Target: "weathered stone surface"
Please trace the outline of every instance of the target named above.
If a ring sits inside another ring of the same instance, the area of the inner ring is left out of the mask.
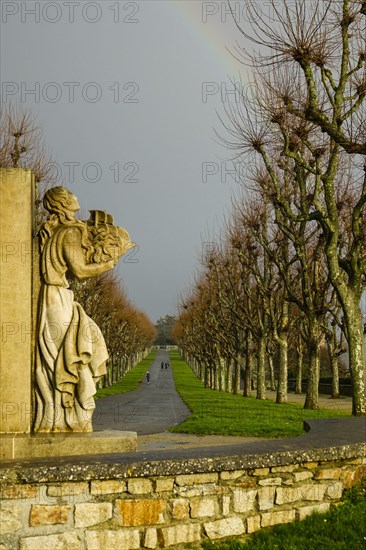
[[[291,503],[296,501],[301,500],[302,494],[301,487],[279,487],[276,491],[275,503],[279,505]]]
[[[100,495],[109,494],[116,494],[124,492],[126,489],[126,482],[118,480],[110,480],[106,481],[91,481],[91,487],[90,491],[92,495],[96,495],[96,496]]]
[[[18,504],[11,502],[7,503],[1,503],[0,514],[1,519],[0,524],[0,534],[9,534],[14,532],[22,528],[22,525],[20,513],[20,508]]]
[[[189,516],[189,501],[186,499],[175,499],[172,503],[172,514],[174,519],[180,519],[178,520],[187,519]]]
[[[144,546],[145,548],[154,549],[157,547],[158,541],[157,534],[157,530],[154,528],[148,528],[145,533],[144,542]]]
[[[288,465],[286,466],[276,466],[271,468],[271,472],[274,473],[290,473],[297,469],[300,466],[296,465]]]
[[[0,203],[1,207],[0,224],[1,246],[0,277],[0,316],[1,338],[0,371],[0,433],[30,433],[32,418],[32,384],[31,380],[32,366],[33,327],[34,318],[32,278],[34,265],[32,259],[34,217],[35,182],[31,169],[0,169]],[[15,457],[14,446],[0,445],[0,458],[11,459]]]
[[[221,512],[223,516],[227,516],[230,512],[230,507],[231,499],[230,495],[223,495],[221,501]]]
[[[301,520],[305,518],[307,516],[313,513],[326,513],[330,508],[330,503],[320,503],[322,504],[318,504],[310,506],[306,506],[300,507],[296,509],[297,519]]]
[[[234,517],[217,520],[212,522],[208,522],[204,523],[204,528],[207,535],[211,540],[231,536],[237,536],[243,534],[245,531],[245,527],[242,519],[238,517]]]
[[[146,478],[135,478],[128,480],[127,484],[129,494],[146,494],[151,493],[153,489],[151,480]]]
[[[282,479],[278,477],[274,478],[269,478],[257,481],[260,486],[278,486],[282,484]]]
[[[267,527],[279,524],[289,523],[295,520],[295,510],[284,510],[282,511],[276,511],[264,513],[262,514],[261,525],[263,527]]]
[[[324,469],[320,470],[316,473],[315,479],[329,479],[336,480],[340,478],[341,474],[341,469],[339,468],[332,468],[328,469]]]
[[[71,506],[45,505],[32,505],[29,520],[30,526],[36,526],[54,524],[64,524],[68,522],[69,514],[72,508]]]
[[[252,533],[260,529],[261,527],[261,516],[259,515],[255,515],[257,516],[252,516],[247,518],[247,531],[248,533]]]
[[[28,537],[20,539],[20,550],[47,550],[45,549],[54,550],[81,550],[83,547],[82,543],[75,532],[66,532],[62,533],[40,536]]]
[[[251,471],[252,475],[257,476],[267,476],[269,473],[269,468],[257,468]]]
[[[123,500],[117,500],[116,503],[117,516],[120,523],[124,526],[152,525],[159,524],[164,522],[164,512],[166,508],[166,503],[164,500],[152,499],[138,499],[134,500],[130,499],[125,499]]]
[[[333,483],[329,484],[326,490],[326,496],[330,498],[331,499],[339,499],[342,497],[343,487],[342,483],[339,481],[334,481]]]
[[[155,483],[155,490],[157,493],[164,492],[172,491],[174,486],[174,478],[160,478],[162,479],[157,479]]]
[[[197,518],[212,517],[217,513],[218,509],[218,503],[216,498],[210,497],[205,497],[191,500],[190,505],[190,514],[192,518]]]
[[[299,472],[295,472],[293,475],[294,480],[296,483],[299,482],[303,481],[307,479],[311,479],[313,477],[313,473],[309,471],[303,471]]]
[[[218,480],[218,473],[205,473],[203,474],[192,474],[180,475],[176,476],[175,481],[178,486],[185,486],[198,484],[213,483]]]
[[[276,491],[275,487],[264,487],[258,490],[258,506],[259,510],[267,510],[272,508],[274,504],[275,491]]]
[[[1,487],[0,494],[0,500],[11,499],[30,499],[38,497],[38,487],[30,485],[22,485],[16,484],[18,485],[5,485]]]
[[[58,497],[71,496],[85,494],[85,495],[89,494],[89,488],[87,482],[72,482],[68,483],[63,483],[59,485],[49,485],[47,489],[47,495],[53,497]]]
[[[138,530],[129,530],[108,530],[88,531],[85,533],[86,545],[87,550],[134,550],[140,548],[140,538]]]
[[[168,527],[162,528],[158,528],[158,539],[161,547],[171,546],[186,543],[190,543],[201,540],[201,526],[197,523],[193,524],[180,524]]]
[[[323,500],[325,492],[327,488],[327,486],[326,485],[316,484],[308,484],[310,485],[305,485],[301,487],[301,499],[303,500],[314,501],[318,501]]]
[[[245,474],[245,471],[243,470],[238,470],[234,471],[224,471],[220,473],[220,477],[222,481],[237,479],[241,477]]]
[[[234,488],[233,491],[233,508],[235,512],[242,513],[254,510],[255,506],[255,502],[257,494],[257,490],[246,490],[239,488]]]
[[[303,467],[309,469],[313,469],[317,468],[318,464],[318,462],[307,462],[302,464]]]
[[[94,525],[105,522],[112,517],[112,503],[106,502],[102,502],[100,503],[84,503],[75,505],[75,511],[74,515],[75,521],[75,527],[85,527]]]

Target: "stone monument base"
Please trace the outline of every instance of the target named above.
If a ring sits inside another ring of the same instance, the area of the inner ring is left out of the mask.
[[[113,453],[134,452],[137,448],[137,433],[130,431],[105,430],[85,433],[40,433],[30,434],[18,433],[0,434],[0,459],[4,460],[15,459],[52,457],[83,455],[106,454]]]

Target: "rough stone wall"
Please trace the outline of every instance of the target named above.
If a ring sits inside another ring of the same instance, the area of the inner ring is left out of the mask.
[[[11,484],[9,478],[1,488],[1,529],[0,550],[131,550],[141,548],[199,548],[202,541],[249,534],[263,527],[295,521],[315,512],[325,512],[342,497],[343,490],[352,486],[366,474],[366,457],[331,461],[318,461],[257,468],[186,474],[132,477],[126,475],[125,479],[52,482],[45,480],[37,483]]]

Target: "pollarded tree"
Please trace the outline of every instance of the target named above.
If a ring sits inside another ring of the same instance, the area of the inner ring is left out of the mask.
[[[255,0],[247,0],[252,35],[240,29],[258,48],[254,53],[246,55],[254,70],[256,84],[253,116],[249,117],[247,110],[234,117],[234,125],[230,130],[236,139],[229,144],[243,153],[255,152],[271,178],[274,191],[272,199],[284,216],[298,223],[317,223],[322,233],[323,247],[330,279],[337,293],[343,312],[353,386],[353,414],[366,415],[366,371],[364,355],[364,340],[360,302],[365,283],[366,261],[365,223],[366,183],[366,5],[365,0],[299,0],[295,3],[288,3],[284,0],[269,0],[270,13],[265,13]],[[289,207],[282,183],[290,174],[298,188],[300,201],[298,210]],[[345,243],[342,228],[346,213],[342,199],[345,193],[351,200],[349,223],[352,229]]]

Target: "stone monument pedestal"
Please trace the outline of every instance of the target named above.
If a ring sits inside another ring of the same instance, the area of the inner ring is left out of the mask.
[[[118,453],[129,452],[135,452],[137,448],[137,433],[130,431],[105,430],[85,433],[87,432],[77,433],[73,432],[61,433],[37,433],[33,434],[17,433],[0,434],[0,459],[3,460],[68,456]]]

